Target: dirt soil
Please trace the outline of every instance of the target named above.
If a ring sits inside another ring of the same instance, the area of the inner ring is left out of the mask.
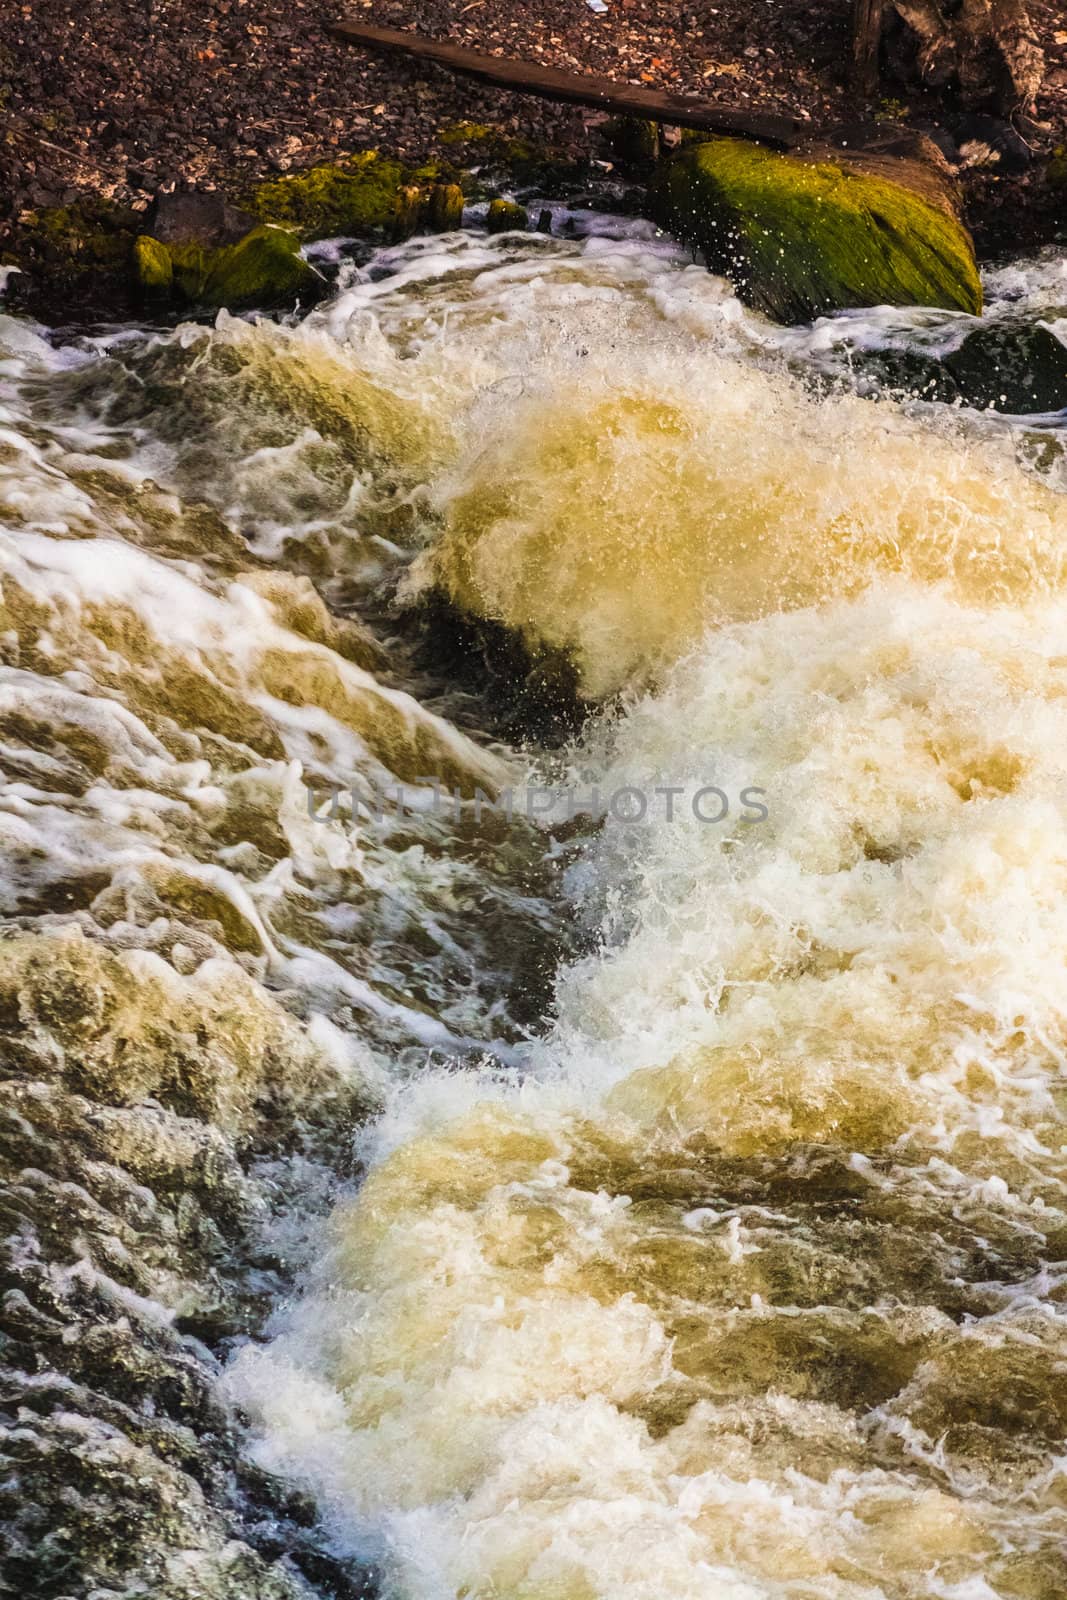
[[[858,108],[845,88],[849,0],[717,0],[714,6],[687,0],[607,0],[608,11],[597,15],[584,0],[332,0],[8,0],[0,9],[0,261],[7,259],[30,213],[100,195],[145,211],[157,190],[183,183],[239,190],[257,178],[302,167],[339,151],[371,147],[418,162],[440,153],[440,130],[467,118],[580,154],[590,151],[595,114],[473,84],[439,68],[344,46],[325,35],[324,24],[343,14],[452,39],[477,49],[802,116],[818,130],[869,112],[922,124],[943,121],[944,106],[886,81],[882,101]],[[1035,159],[1021,174],[976,165],[962,172],[968,215],[983,253],[1023,249],[1067,235],[1067,189],[1048,181],[1055,150],[1067,145],[1067,20],[1059,0],[1031,0],[1031,13],[1048,59],[1044,90],[1023,127]]]

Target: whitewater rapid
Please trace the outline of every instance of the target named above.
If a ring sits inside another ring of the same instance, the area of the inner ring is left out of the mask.
[[[450,236],[386,250],[307,317],[55,341],[3,323],[4,772],[5,914],[0,976],[50,1073],[59,1059],[73,1091],[210,1125],[271,1164],[255,1227],[293,1257],[266,1321],[227,1324],[212,1392],[250,1417],[255,1463],[312,1496],[332,1550],[373,1567],[383,1595],[420,1600],[1059,1600],[1067,1579],[1067,1135],[1067,488],[1060,424],[854,394],[847,366],[823,361],[847,324],[854,352],[905,336],[908,316],[885,311],[779,334],[648,229],[578,241]],[[552,749],[488,733],[501,657],[488,648],[484,699],[445,682],[420,607],[432,594],[570,674],[588,716]],[[474,811],[474,794],[543,783],[581,794],[759,788],[767,815],[708,823],[691,810],[568,827]],[[993,279],[993,302],[1063,326],[1067,273],[1050,260]],[[453,808],[376,813],[376,792],[436,778],[461,796]],[[340,1101],[355,1105],[310,1149],[272,1134]],[[93,1027],[49,999],[62,972],[96,997]],[[160,1271],[142,1291],[172,1309],[197,1291]],[[967,319],[921,313],[913,337],[952,340]],[[344,791],[339,816],[308,805],[307,784]]]

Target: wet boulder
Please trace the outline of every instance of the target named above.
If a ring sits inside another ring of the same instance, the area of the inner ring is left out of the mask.
[[[147,216],[147,233],[164,246],[195,243],[211,248],[238,242],[259,220],[256,216],[232,206],[219,191],[191,190],[157,195]]]
[[[666,228],[702,251],[710,269],[732,279],[742,300],[782,323],[798,323],[839,310],[884,304],[936,306],[978,314],[983,300],[971,239],[955,211],[953,191],[936,150],[901,150],[886,142],[867,150],[829,143],[785,154],[732,138],[686,143],[666,165],[653,188],[653,209]]]
[[[318,273],[301,257],[299,239],[292,231],[264,224],[254,229],[235,245],[224,247],[216,253],[205,276],[202,293],[207,303],[221,306],[274,304],[316,290],[321,282]]]
[[[166,244],[149,235],[140,235],[134,240],[133,255],[134,275],[139,288],[146,297],[169,297],[174,287],[174,269],[170,251]]]
[[[457,184],[436,184],[431,192],[427,208],[427,223],[433,231],[446,232],[461,229],[464,204],[463,189]]]
[[[528,224],[528,215],[526,209],[518,204],[503,198],[496,198],[489,204],[486,221],[488,230],[491,234],[527,229]]]
[[[136,282],[145,296],[167,295],[187,303],[233,308],[272,306],[317,292],[322,281],[318,273],[301,257],[299,236],[287,229],[264,224],[251,229],[236,243],[208,250],[196,241],[167,244],[144,234],[135,241],[133,263]]]
[[[1067,347],[1045,325],[1014,319],[1005,319],[978,325],[951,350],[937,356],[916,351],[895,350],[861,354],[853,359],[861,372],[871,374],[888,388],[916,394],[923,399],[963,405],[1004,414],[1022,416],[1054,413],[1067,409]]]
[[[1015,414],[1053,413],[1067,408],[1067,348],[1046,326],[1012,323],[980,328],[966,338],[958,350],[945,357],[943,364],[959,388],[960,396],[970,405]]]
[[[262,221],[277,224],[297,232],[303,240],[392,232],[399,192],[412,183],[416,175],[396,162],[381,158],[372,150],[259,183],[246,197],[246,207]]]

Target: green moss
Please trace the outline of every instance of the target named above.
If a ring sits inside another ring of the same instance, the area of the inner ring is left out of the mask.
[[[304,239],[388,229],[393,220],[397,190],[406,183],[409,174],[395,161],[381,159],[373,150],[337,163],[317,166],[304,173],[289,175],[258,185],[242,202],[260,220],[296,229]]]
[[[436,184],[432,190],[427,209],[427,218],[430,228],[441,233],[461,228],[464,202],[463,190],[456,184]]]
[[[480,124],[469,121],[459,121],[441,127],[438,132],[438,137],[441,143],[447,145],[484,142],[498,135],[498,130],[487,124]]]
[[[320,281],[317,273],[299,256],[300,240],[294,232],[270,225],[255,228],[236,244],[209,251],[196,244],[166,245],[148,236],[139,236],[134,247],[134,272],[140,288],[146,292],[176,291],[178,296],[188,302],[232,308],[246,306],[267,306],[296,298],[300,294],[314,290]]]
[[[24,276],[21,282],[26,304],[37,314],[52,315],[57,308],[68,318],[74,306],[90,305],[94,312],[100,304],[123,298],[129,283],[129,261],[140,218],[131,210],[112,201],[87,196],[69,206],[44,208],[21,215],[10,242],[15,261]]]
[[[419,222],[422,203],[422,192],[418,185],[402,185],[396,192],[389,227],[390,234],[394,239],[401,240],[410,237],[415,231]]]
[[[1057,147],[1048,165],[1047,172],[1048,183],[1054,188],[1067,190],[1067,150],[1063,147]]]
[[[436,162],[428,162],[408,171],[406,175],[408,181],[422,185],[433,185],[440,181],[449,181],[453,175],[452,168],[447,164]]]
[[[170,253],[165,245],[147,235],[140,235],[134,242],[134,272],[138,285],[147,294],[169,294],[173,285],[174,271]]]
[[[460,122],[440,128],[438,136],[442,144],[470,146],[464,153],[464,160],[475,160],[489,180],[499,186],[505,183],[535,186],[544,194],[561,193],[588,174],[587,164],[575,160],[560,150],[513,135],[501,127],[470,122]],[[457,173],[452,181],[462,181]],[[471,186],[465,184],[465,192],[470,192]]]
[[[203,288],[203,299],[210,304],[231,307],[237,305],[265,305],[291,299],[318,286],[320,277],[299,254],[300,242],[296,233],[276,226],[265,225],[250,231],[239,243],[217,250],[210,261]]]
[[[627,116],[609,119],[602,131],[608,147],[617,162],[625,167],[639,170],[653,167],[660,156],[660,142],[659,125],[654,121]]]
[[[33,213],[29,221],[29,229],[34,239],[46,254],[71,266],[114,265],[125,259],[130,246],[132,213],[111,202],[88,199],[68,207],[45,208]]]
[[[151,236],[140,234],[133,244],[133,271],[137,287],[147,295],[170,294],[180,300],[196,303],[203,299],[203,290],[213,252],[207,251],[196,242],[165,244]]]
[[[181,297],[190,302],[200,301],[203,297],[203,287],[209,270],[210,260],[214,253],[195,241],[165,245],[171,260],[174,285]]]
[[[900,184],[821,161],[783,155],[743,141],[724,139],[684,146],[666,167],[652,198],[666,227],[703,250],[710,269],[730,276],[743,300],[782,322],[800,322],[843,308],[890,304],[934,305],[978,314],[983,298],[969,236],[958,221]]]
[[[527,229],[528,215],[525,208],[515,203],[498,197],[490,203],[487,215],[487,226],[490,233],[499,233],[507,231]]]

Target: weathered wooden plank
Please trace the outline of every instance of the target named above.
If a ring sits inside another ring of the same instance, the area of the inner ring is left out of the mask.
[[[327,30],[345,43],[431,60],[458,73],[506,89],[556,101],[588,105],[614,113],[743,137],[781,148],[790,148],[804,136],[804,124],[793,118],[684,97],[643,86],[626,84],[598,76],[572,73],[535,63],[479,54],[458,46],[411,32],[380,27],[355,20],[343,20]]]

